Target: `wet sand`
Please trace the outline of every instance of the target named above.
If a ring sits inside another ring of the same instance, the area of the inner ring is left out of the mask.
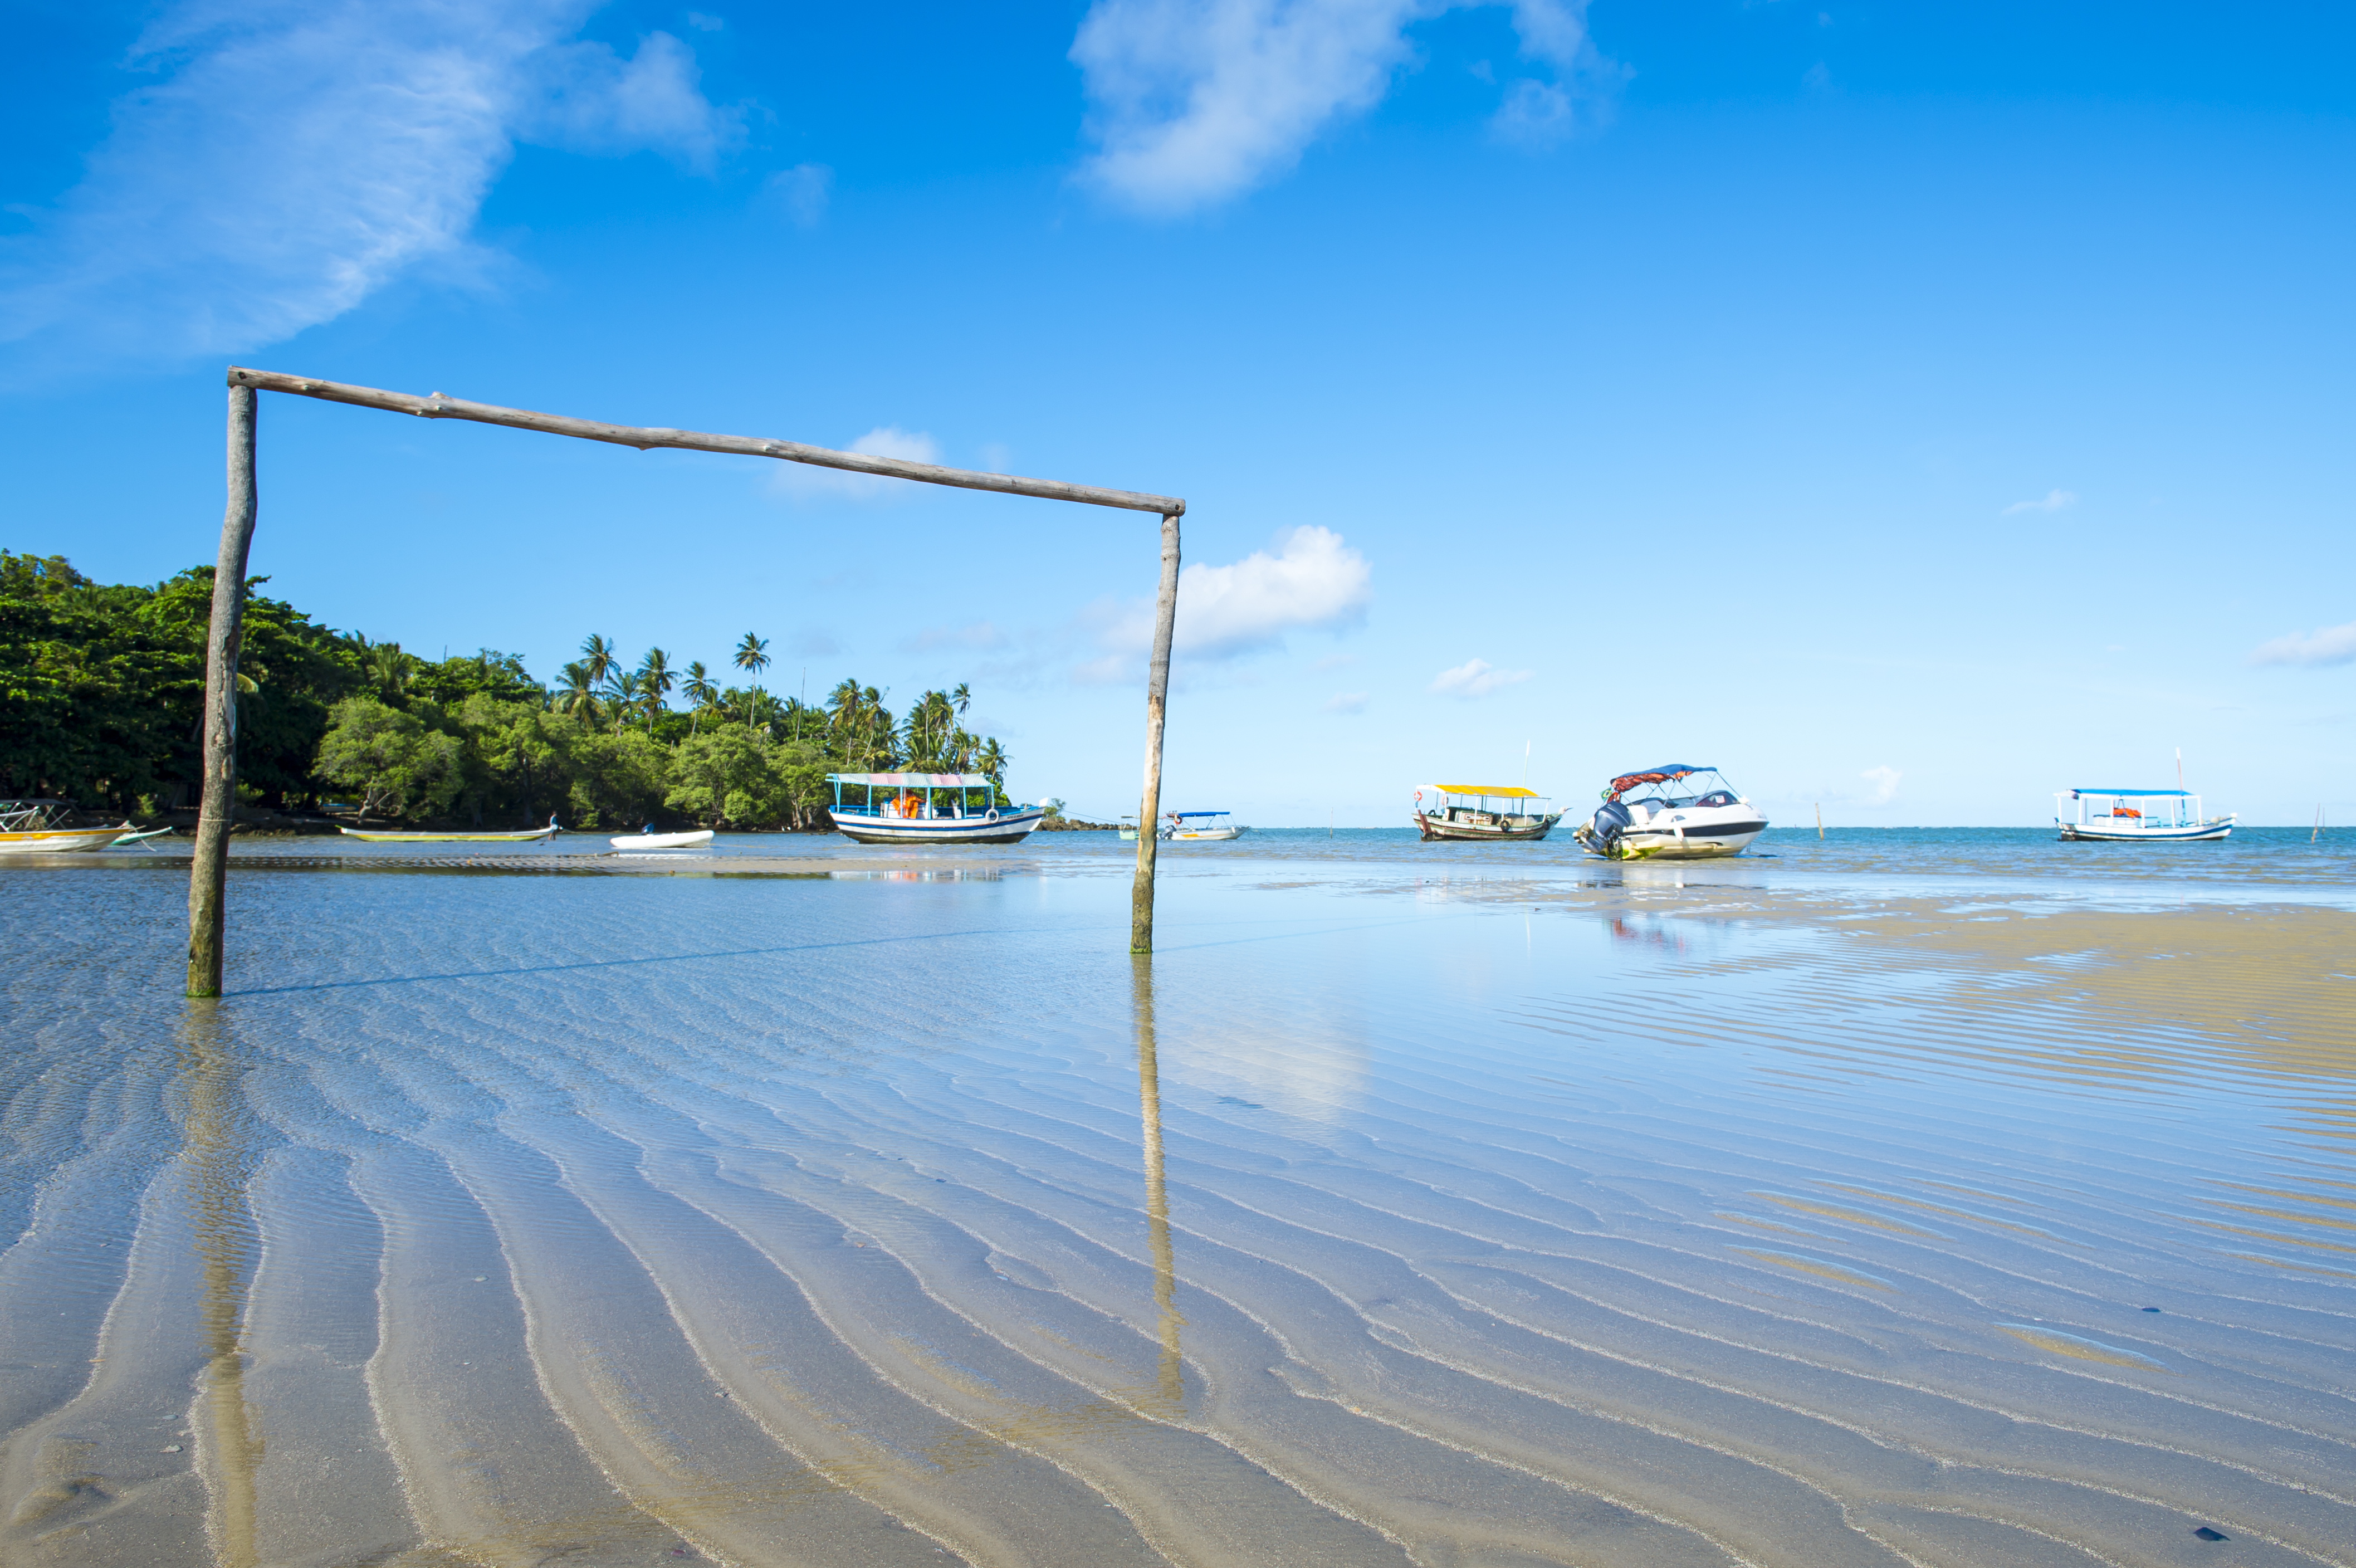
[[[9,1046],[0,1083],[0,1562],[118,1563],[2356,1563],[2356,918],[2328,883],[2192,892],[2177,878],[2077,882],[1772,866],[1600,877],[1576,866],[1170,855],[1157,959],[1129,960],[1117,854],[823,855],[782,875],[412,875],[287,858],[233,875],[230,994],[213,1004],[177,997],[184,881],[82,866],[6,868]]]

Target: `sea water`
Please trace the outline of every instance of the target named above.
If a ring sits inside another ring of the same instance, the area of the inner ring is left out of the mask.
[[[776,838],[725,842],[710,862],[553,876],[500,863],[412,875],[382,848],[263,850],[231,879],[229,995],[179,998],[186,882],[166,856],[6,867],[6,1050],[0,1059],[0,1555],[10,1563],[2356,1563],[2356,1063],[2346,859],[2250,834],[2215,846],[2065,846],[2029,836],[1863,840],[1852,830],[1719,865],[1607,867],[1558,853],[1301,832],[1165,849],[1156,956],[1127,955],[1127,844],[1076,833],[955,856]]]

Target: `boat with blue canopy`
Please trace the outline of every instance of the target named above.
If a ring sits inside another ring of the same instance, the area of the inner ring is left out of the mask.
[[[1769,826],[1767,820],[1711,766],[1670,764],[1620,775],[1612,779],[1602,793],[1602,803],[1589,821],[1574,830],[1574,837],[1589,853],[1611,859],[1696,859],[1731,856],[1748,848]]]
[[[2207,818],[2200,796],[2183,789],[2077,789],[2055,793],[2060,838],[2066,842],[2207,842],[2226,839],[2237,820],[2235,812]]]
[[[988,775],[893,772],[828,774],[835,798],[829,814],[838,831],[860,843],[1016,843],[1037,828],[1046,816],[1044,807],[999,801],[996,779]]]

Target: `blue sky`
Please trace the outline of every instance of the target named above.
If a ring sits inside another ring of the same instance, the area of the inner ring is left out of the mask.
[[[1445,7],[1400,0],[1118,0],[1024,8],[171,1],[13,6],[0,117],[11,148],[0,234],[0,389],[10,485],[1,541],[114,580],[154,580],[213,555],[220,502],[221,369],[230,362],[586,415],[847,446],[1187,497],[1187,559],[1166,800],[1273,824],[1396,824],[1416,782],[1522,777],[1575,804],[1614,770],[1671,759],[1718,764],[1784,822],[2030,823],[2069,786],[2187,782],[2251,822],[2356,821],[2356,572],[2351,571],[2351,25],[2338,8],[1614,3]],[[747,628],[772,639],[771,688],[971,684],[1024,796],[1133,811],[1141,738],[1141,610],[1157,565],[1151,517],[841,478],[751,459],[623,450],[265,396],[256,572],[324,620],[426,653],[500,647],[550,677],[589,631],[717,664]]]

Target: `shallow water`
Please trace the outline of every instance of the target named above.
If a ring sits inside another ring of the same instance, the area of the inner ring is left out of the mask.
[[[727,845],[708,869],[782,854],[824,863],[814,875],[420,875],[260,865],[232,877],[231,994],[213,1005],[177,998],[186,886],[170,865],[8,866],[0,1299],[0,1559],[11,1563],[1939,1563],[2356,1562],[2356,1061],[2348,900],[2290,852],[2056,876],[2026,846],[1970,843],[1925,872],[1849,845],[1673,873],[1481,854],[1439,864],[1388,841],[1324,852],[1279,835],[1169,853],[1156,959],[1126,957],[1124,847],[1072,834],[956,858],[777,839]]]

